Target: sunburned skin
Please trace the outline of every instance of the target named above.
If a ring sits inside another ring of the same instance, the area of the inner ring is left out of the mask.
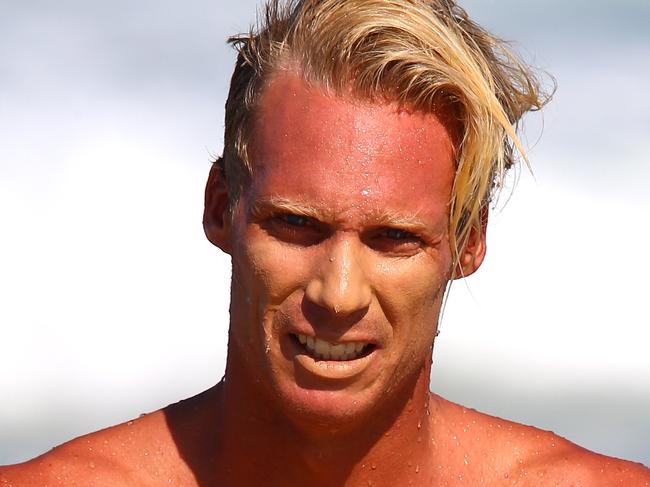
[[[343,480],[337,484],[320,483],[313,475],[292,482],[290,473],[283,468],[257,470],[255,459],[243,454],[241,463],[251,468],[240,472],[222,465],[216,458],[218,440],[222,427],[218,405],[223,399],[223,383],[193,398],[129,422],[79,438],[25,464],[0,468],[0,485],[37,487],[81,485],[92,487],[127,486],[194,486],[304,485],[307,478],[309,485],[362,485],[395,486],[385,463],[358,463],[350,472],[367,480],[359,484]],[[413,431],[414,447],[428,441],[435,446],[435,455],[427,461],[434,472],[429,479],[424,476],[424,465],[408,460],[411,485],[445,486],[476,485],[511,486],[603,486],[620,485],[636,487],[650,485],[649,470],[640,465],[594,454],[548,432],[506,421],[451,403],[431,394],[430,416],[434,431],[426,435],[418,434],[423,428]]]
[[[397,107],[376,105],[352,100],[333,104],[332,98],[305,86],[298,77],[286,75],[272,82],[258,109],[251,158],[255,177],[236,207],[230,242],[233,259],[232,321],[243,325],[231,328],[230,368],[243,375],[241,384],[261,375],[264,398],[309,435],[316,434],[315,425],[324,425],[329,436],[332,423],[340,430],[353,429],[376,412],[379,403],[386,409],[387,398],[403,402],[392,390],[406,381],[429,381],[423,365],[429,358],[444,289],[452,270],[447,231],[448,209],[453,178],[453,145],[445,127],[435,116],[399,111]],[[359,359],[345,362],[317,359],[295,337],[300,334],[334,344],[361,342],[370,344],[369,352]]]
[[[429,391],[431,356],[444,289],[453,275],[469,275],[480,266],[485,252],[485,234],[475,232],[461,253],[459,268],[453,269],[448,232],[448,212],[454,167],[455,126],[449,113],[425,114],[406,110],[389,103],[371,103],[330,94],[306,83],[297,73],[281,72],[270,82],[258,103],[250,150],[254,176],[228,218],[228,187],[214,168],[207,185],[205,227],[207,238],[232,256],[233,272],[230,335],[225,379],[215,387],[192,398],[136,420],[74,440],[26,464],[0,469],[0,486],[117,486],[352,486],[578,486],[650,486],[650,471],[644,466],[591,453],[551,433],[489,416],[451,403]]]

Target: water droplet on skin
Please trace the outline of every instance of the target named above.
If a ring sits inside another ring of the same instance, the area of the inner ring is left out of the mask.
[[[94,462],[92,460],[91,462],[89,462],[88,466],[90,467],[88,468],[94,469],[96,466]]]
[[[371,467],[372,470],[376,470],[376,468],[377,468],[375,464],[372,464]]]
[[[129,426],[133,425],[134,421],[130,420],[132,421],[128,421],[127,424]]]
[[[419,420],[417,425],[417,429],[421,429],[421,420]]]

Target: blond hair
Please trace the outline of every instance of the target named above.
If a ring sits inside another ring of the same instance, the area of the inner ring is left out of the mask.
[[[451,0],[287,0],[270,0],[258,25],[247,34],[235,36],[229,39],[239,52],[226,105],[224,155],[218,161],[228,182],[232,202],[237,200],[252,174],[247,148],[251,134],[250,125],[256,103],[267,81],[281,69],[297,69],[306,80],[336,94],[349,94],[364,99],[396,102],[413,109],[434,113],[444,103],[456,106],[462,129],[456,155],[456,169],[449,215],[450,245],[457,259],[472,230],[481,231],[484,224],[483,209],[494,197],[503,183],[506,172],[513,164],[518,153],[525,156],[516,133],[518,123],[525,112],[541,108],[548,99],[532,70],[510,51],[504,43],[470,20],[466,12]]]

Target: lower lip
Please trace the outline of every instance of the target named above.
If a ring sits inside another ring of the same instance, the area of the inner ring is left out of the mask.
[[[309,373],[320,378],[330,380],[349,380],[359,375],[368,368],[377,352],[376,348],[362,357],[350,360],[327,360],[317,359],[308,354],[304,347],[299,343],[295,337],[291,335],[287,337],[292,343],[293,360],[300,368]]]

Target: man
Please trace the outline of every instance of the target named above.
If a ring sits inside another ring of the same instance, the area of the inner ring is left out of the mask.
[[[449,402],[429,391],[431,355],[445,290],[451,280],[472,274],[484,260],[487,207],[513,161],[518,142],[513,128],[526,111],[543,106],[545,99],[530,71],[451,2],[430,0],[306,0],[283,7],[272,2],[258,32],[232,40],[240,49],[226,108],[225,154],[213,166],[207,183],[204,228],[209,240],[233,257],[230,331],[226,377],[215,387],[190,399],[125,424],[79,438],[25,464],[0,469],[0,480],[9,485],[355,486],[360,485],[650,485],[650,472],[643,466],[594,454],[549,433],[489,416]]]

